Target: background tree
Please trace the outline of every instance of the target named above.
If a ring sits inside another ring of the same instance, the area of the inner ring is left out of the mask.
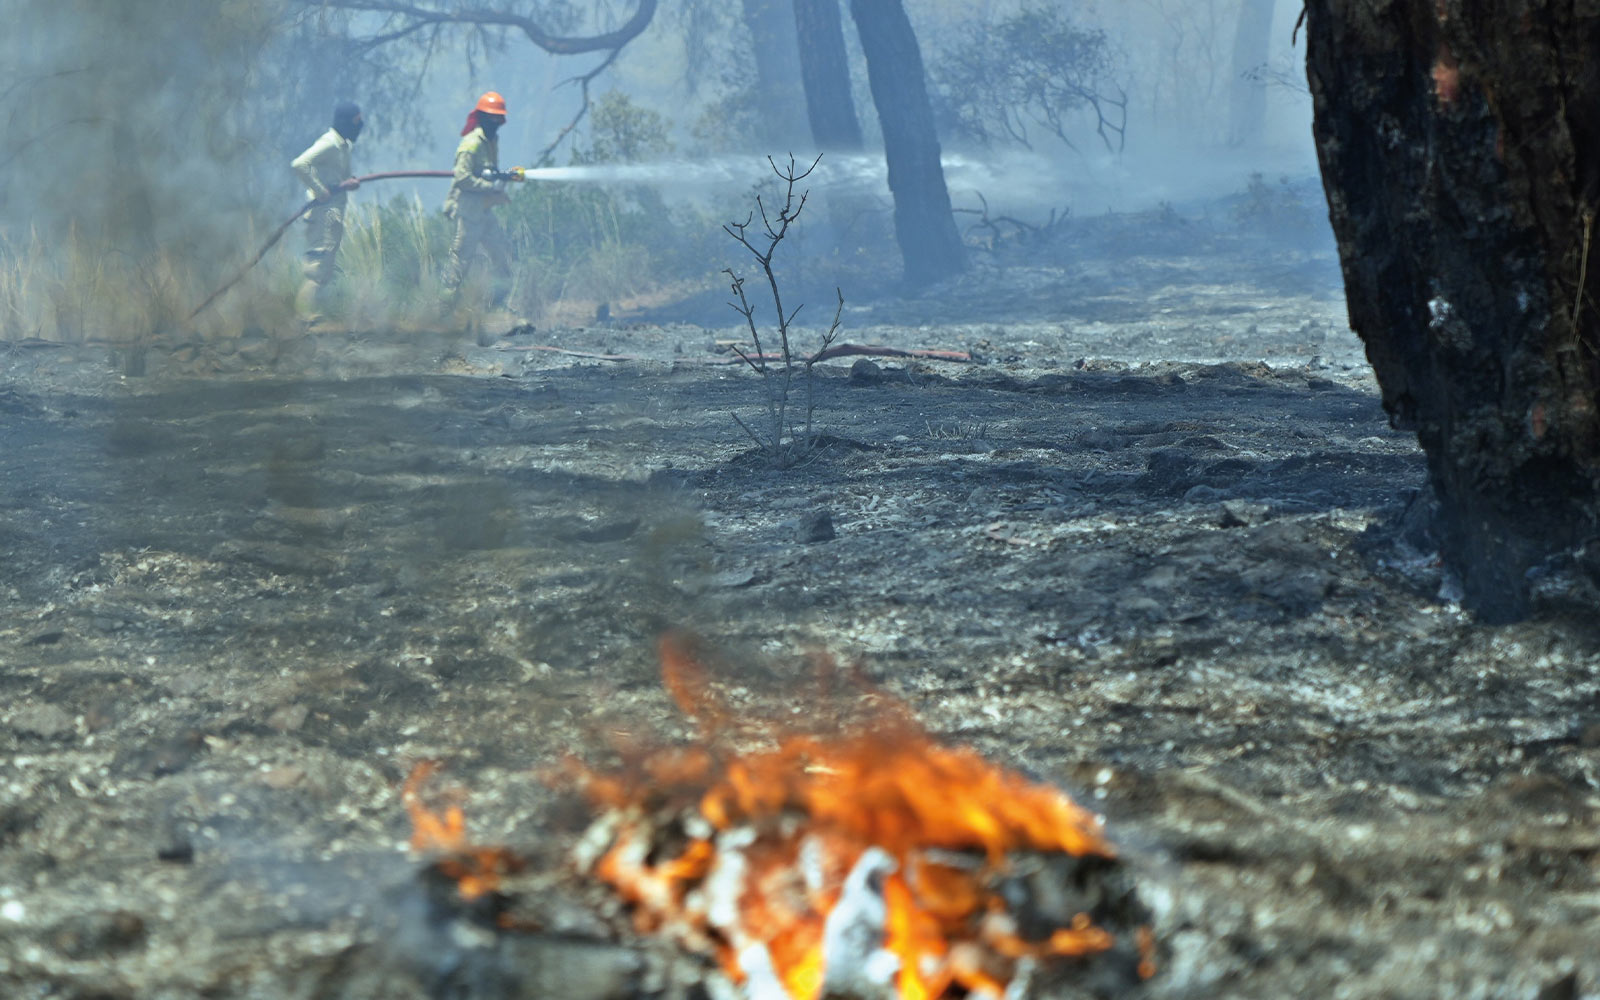
[[[1264,129],[1267,105],[1267,94],[1264,77],[1269,64],[1271,36],[1276,0],[1242,0],[1235,31],[1231,64],[1229,131],[1228,140],[1231,145],[1243,145],[1259,141]]]
[[[1600,262],[1592,259],[1593,218],[1600,173],[1600,7],[1555,0],[1510,4],[1436,0],[1312,0],[1307,4],[1308,74],[1315,103],[1315,132],[1331,217],[1340,250],[1352,326],[1365,342],[1391,421],[1418,434],[1438,503],[1437,531],[1444,560],[1460,576],[1466,605],[1492,621],[1516,618],[1530,610],[1531,572],[1594,539],[1600,499],[1600,315],[1595,298]]]
[[[795,14],[792,0],[741,0],[742,14],[748,33],[755,78],[758,134],[754,137],[758,144],[785,152],[806,146],[808,127],[805,90],[802,85],[801,53],[795,42]]]
[[[1115,64],[1111,43],[1103,30],[1078,24],[1053,7],[1032,2],[990,24],[969,18],[958,23],[950,34],[955,41],[942,50],[932,77],[942,118],[951,133],[984,145],[997,141],[1032,149],[1040,131],[1074,148],[1082,130],[1093,129],[1111,151],[1124,148],[1128,97],[1114,78]]]
[[[905,280],[912,285],[924,285],[958,273],[965,268],[965,254],[956,226],[941,161],[941,151],[927,90],[925,69],[915,35],[900,0],[851,0],[851,10],[866,58],[870,87],[884,139],[889,186],[894,197],[895,232],[903,256]]]
[[[1120,13],[1122,38],[1139,38],[1140,44],[1130,50],[1130,78],[1138,83],[1136,104],[1143,109],[1143,119],[1173,135],[1208,143],[1225,137],[1227,122],[1227,83],[1231,68],[1230,49],[1238,0],[1129,0]]]
[[[811,134],[818,152],[859,152],[864,146],[853,96],[839,0],[793,0],[796,38]]]

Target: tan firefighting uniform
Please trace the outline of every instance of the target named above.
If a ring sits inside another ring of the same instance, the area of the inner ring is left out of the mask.
[[[334,189],[351,175],[351,158],[352,142],[330,127],[314,144],[292,161],[291,165],[298,177],[306,184],[308,198],[327,198],[307,211],[308,241],[303,260],[304,281],[297,302],[303,314],[315,313],[323,290],[334,277],[336,256],[343,234],[347,192]]]
[[[444,286],[453,293],[458,289],[478,252],[483,251],[488,258],[491,269],[491,304],[500,305],[509,293],[511,282],[510,246],[505,231],[490,209],[495,205],[505,203],[506,195],[499,183],[483,179],[481,175],[485,169],[498,170],[498,141],[488,138],[481,127],[471,130],[459,143],[454,164],[453,181],[444,206],[445,214],[455,220],[456,229]]]

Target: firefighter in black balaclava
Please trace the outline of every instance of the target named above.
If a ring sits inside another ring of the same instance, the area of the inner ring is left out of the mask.
[[[300,314],[309,324],[319,319],[324,303],[324,293],[335,274],[335,259],[343,234],[347,194],[359,186],[351,171],[351,147],[364,126],[361,109],[353,102],[342,102],[335,108],[332,127],[291,163],[295,173],[306,185],[309,198],[319,202],[307,211],[305,217],[308,227],[308,245],[303,264],[304,281],[296,302]]]

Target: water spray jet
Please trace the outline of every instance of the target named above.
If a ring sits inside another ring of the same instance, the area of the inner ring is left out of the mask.
[[[695,160],[665,160],[642,163],[606,163],[512,169],[501,178],[575,184],[629,184],[663,188],[708,188],[755,184],[770,177],[769,165],[755,158],[746,156]],[[941,158],[948,185],[954,190],[1000,189],[1025,198],[1042,199],[1060,196],[1064,182],[1043,158],[979,161],[957,153]],[[823,156],[809,179],[812,186],[827,190],[880,190],[887,184],[887,161],[881,153]],[[242,279],[286,233],[289,227],[322,199],[313,199],[300,207],[273,231],[257,252],[228,280],[189,314],[191,322]],[[416,170],[373,173],[356,178],[362,184],[395,179],[451,178],[452,170]]]

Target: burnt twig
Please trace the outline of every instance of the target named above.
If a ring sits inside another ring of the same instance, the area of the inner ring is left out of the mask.
[[[979,220],[967,228],[967,235],[976,230],[987,230],[993,235],[987,249],[993,251],[1007,236],[1000,228],[1001,223],[1013,227],[1012,236],[1022,236],[1029,240],[1050,236],[1070,217],[1070,209],[1051,209],[1049,217],[1043,224],[1032,224],[1008,215],[990,216],[988,203],[982,192],[974,192],[982,207],[978,209],[964,208],[952,209],[957,214],[979,215]]]

